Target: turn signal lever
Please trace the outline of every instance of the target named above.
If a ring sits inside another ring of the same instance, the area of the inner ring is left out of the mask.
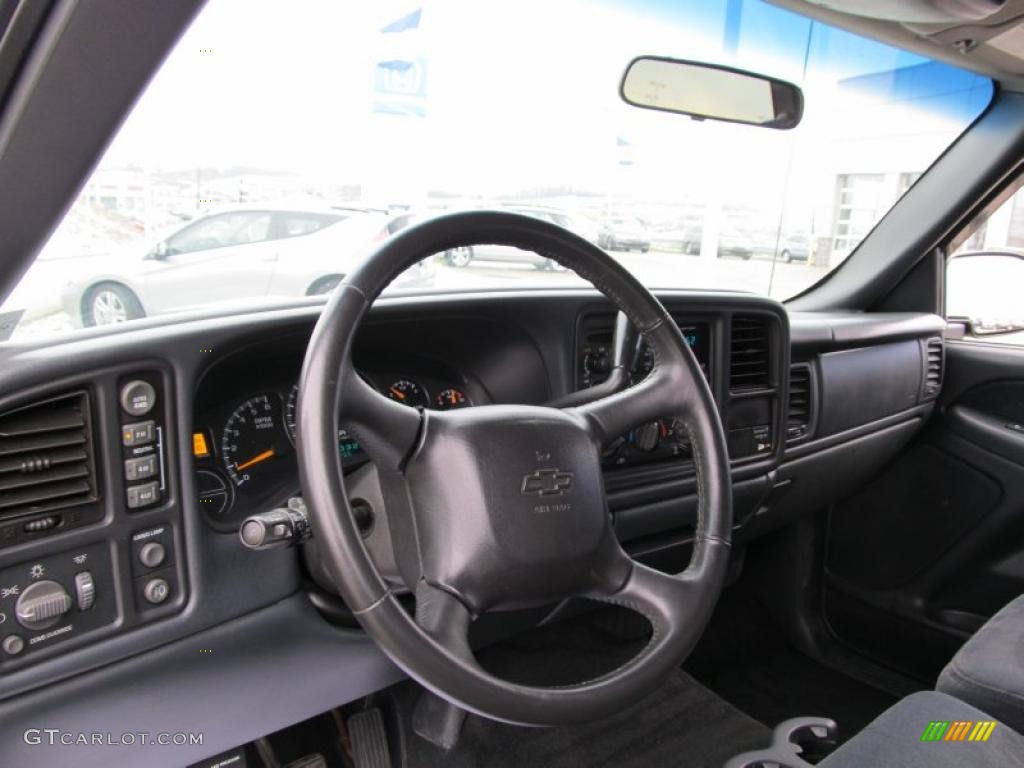
[[[250,516],[243,521],[239,530],[239,536],[243,545],[254,550],[261,550],[291,546],[309,539],[311,535],[306,505],[301,497],[291,497],[287,503],[287,507],[279,508],[263,513]]]

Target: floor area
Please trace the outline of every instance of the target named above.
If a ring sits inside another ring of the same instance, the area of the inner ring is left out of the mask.
[[[404,729],[402,738],[407,767],[444,765],[451,768],[521,766],[553,768],[576,766],[619,768],[662,766],[688,766],[692,768],[719,768],[727,759],[739,752],[766,745],[770,739],[769,729],[708,690],[682,670],[677,670],[659,689],[638,704],[604,721],[577,727],[530,729],[500,724],[469,715],[457,747],[447,754]],[[576,682],[607,671],[627,660],[646,642],[644,625],[613,609],[540,629],[480,653],[481,663],[493,672],[518,682],[553,685]],[[408,724],[417,692],[406,687],[395,698]]]
[[[768,612],[755,598],[738,588],[730,588],[724,592],[712,621],[697,648],[683,666],[695,679],[756,720],[772,726],[788,718],[811,715],[828,717],[838,722],[840,742],[847,740],[884,710],[896,702],[897,697],[825,666],[793,649],[773,622]]]
[[[405,754],[404,766],[540,766],[553,768],[583,765],[622,768],[673,765],[720,767],[731,755],[769,744],[771,728],[787,718],[812,715],[832,718],[839,723],[839,739],[844,742],[895,701],[896,697],[814,661],[793,649],[760,603],[741,587],[725,590],[713,619],[692,657],[661,688],[639,704],[604,721],[587,726],[552,729],[522,729],[469,716],[457,747],[447,755],[404,728],[397,749]],[[480,661],[495,674],[525,683],[553,685],[575,682],[608,671],[633,656],[646,640],[647,624],[629,611],[603,608],[595,612],[534,631],[482,651]],[[407,724],[415,701],[416,690],[408,686],[394,699]]]

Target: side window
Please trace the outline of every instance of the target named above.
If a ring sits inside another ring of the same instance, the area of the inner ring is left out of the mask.
[[[168,253],[173,255],[260,242],[269,239],[271,216],[270,212],[236,212],[215,215],[194,223],[167,239]]]
[[[300,212],[296,213],[289,212],[278,214],[278,238],[290,238],[312,234],[343,219],[345,216],[329,214],[305,213]]]
[[[991,204],[954,240],[946,271],[946,314],[947,318],[968,321],[971,338],[992,342],[1024,345],[1024,268],[1024,176]]]

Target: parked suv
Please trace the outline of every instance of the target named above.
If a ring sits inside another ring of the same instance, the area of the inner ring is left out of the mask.
[[[147,251],[116,254],[90,260],[84,276],[70,281],[62,292],[62,305],[74,324],[87,326],[111,324],[232,299],[249,299],[260,296],[296,296],[326,294],[335,287],[369,245],[390,235],[392,218],[383,212],[345,209],[308,210],[236,209],[197,218]],[[430,262],[424,262],[398,279],[393,288],[429,284],[433,277]]]

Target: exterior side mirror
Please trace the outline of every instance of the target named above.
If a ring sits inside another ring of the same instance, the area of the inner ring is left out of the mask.
[[[166,242],[167,241],[159,241],[147,255],[147,259],[160,260],[167,258],[170,254],[170,250]]]
[[[1024,306],[1019,297],[1024,284],[1024,253],[1010,250],[969,252],[955,255],[948,260],[946,272],[946,311],[947,317],[967,320],[971,334],[977,336],[989,336],[1024,331]]]

